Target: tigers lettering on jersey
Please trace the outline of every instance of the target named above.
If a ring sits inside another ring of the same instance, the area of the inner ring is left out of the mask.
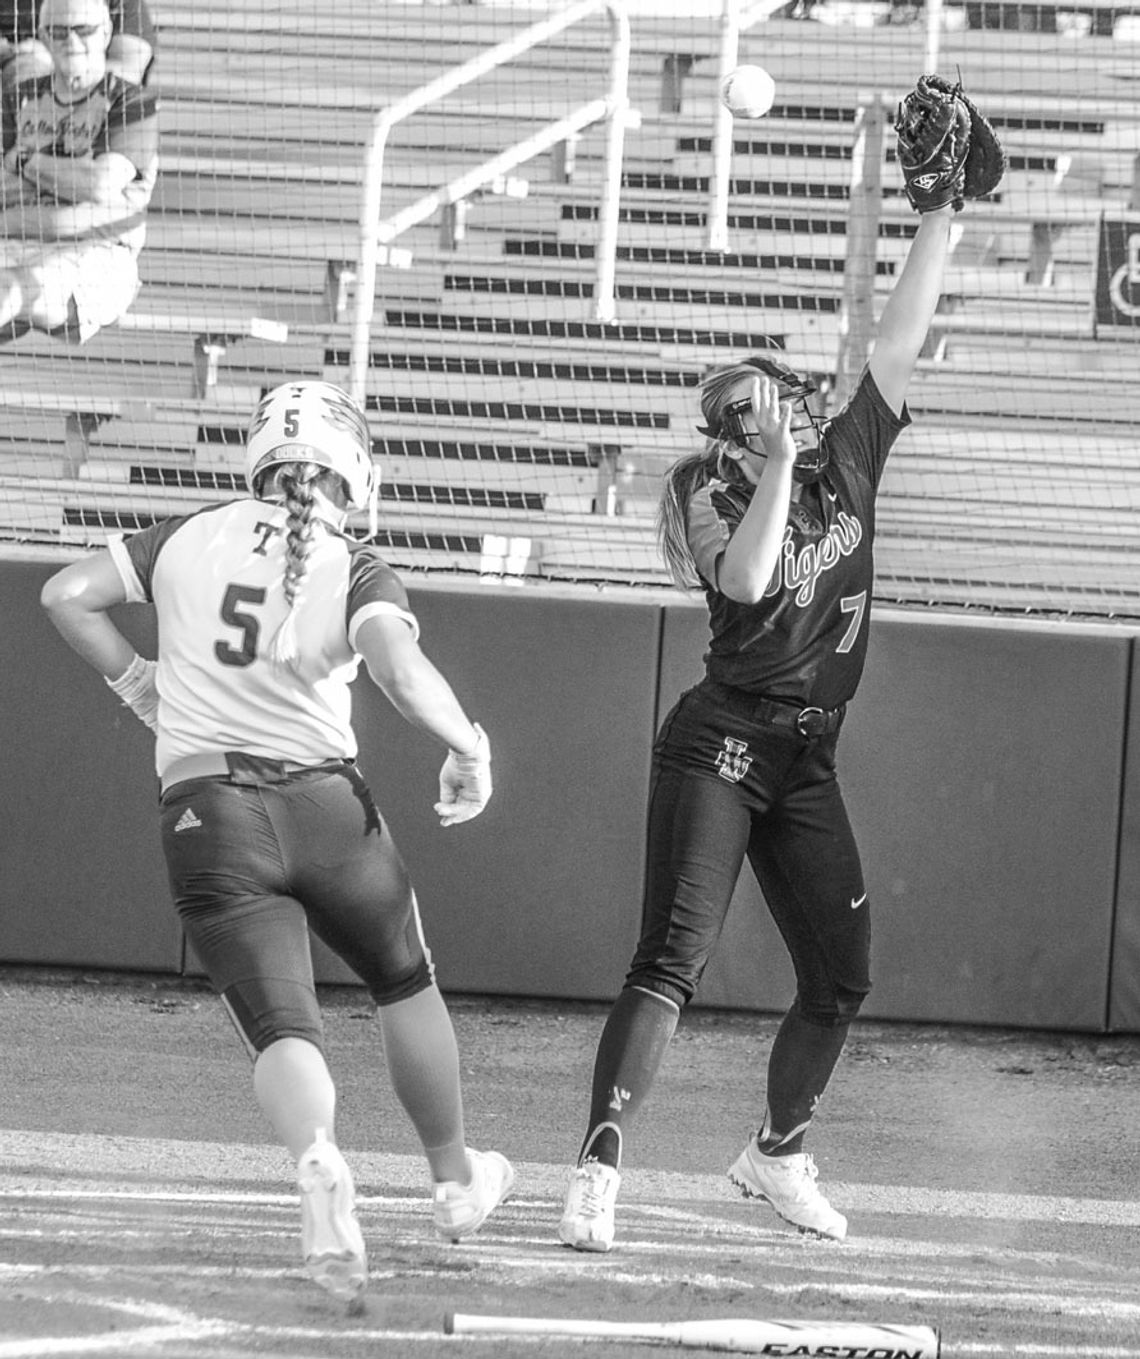
[[[801,607],[809,606],[815,595],[817,582],[821,574],[835,567],[855,552],[863,538],[863,525],[856,516],[840,510],[836,520],[816,542],[808,542],[797,550],[794,533],[790,524],[785,531],[780,558],[764,597],[772,597],[784,588],[794,592],[795,603]]]
[[[688,530],[690,546],[705,587],[712,636],[704,661],[709,678],[734,687],[803,705],[830,709],[845,703],[855,692],[865,661],[873,575],[873,548],[876,490],[889,450],[909,420],[907,412],[899,417],[887,406],[868,371],[847,404],[826,427],[830,463],[820,481],[804,489],[801,501],[790,508],[777,563],[763,596],[754,603],[734,600],[716,588],[718,559],[750,506],[752,487],[714,479],[695,494],[689,508]]]

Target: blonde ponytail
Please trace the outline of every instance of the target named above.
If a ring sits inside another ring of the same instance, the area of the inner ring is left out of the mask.
[[[698,573],[688,544],[687,521],[689,504],[706,460],[704,454],[689,454],[676,461],[665,474],[657,510],[656,527],[659,549],[665,565],[675,585],[682,590],[695,589],[699,583]]]
[[[693,495],[715,477],[733,484],[746,484],[737,462],[725,453],[732,445],[725,440],[709,439],[705,451],[682,456],[665,474],[656,517],[657,536],[660,553],[675,585],[685,591],[701,588],[703,584],[690,549],[688,535],[688,514]]]

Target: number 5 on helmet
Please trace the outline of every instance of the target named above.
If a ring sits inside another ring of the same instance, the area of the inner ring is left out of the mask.
[[[319,380],[285,383],[266,394],[252,415],[246,438],[246,478],[251,491],[257,496],[261,481],[270,469],[294,461],[314,463],[338,474],[344,483],[349,508],[363,509],[369,506],[377,473],[371,457],[371,438],[367,420],[359,406],[342,389]]]

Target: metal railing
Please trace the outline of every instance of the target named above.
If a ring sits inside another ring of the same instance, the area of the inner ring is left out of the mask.
[[[595,259],[594,319],[610,323],[615,315],[615,266],[624,136],[629,119],[628,80],[631,40],[628,18],[616,0],[580,0],[417,89],[375,115],[365,152],[348,387],[355,400],[364,402],[375,301],[376,279],[380,250],[439,209],[458,204],[524,162],[575,137],[583,128],[605,119],[608,123]],[[385,150],[391,130],[409,116],[603,9],[610,15],[611,55],[608,93],[582,105],[386,219],[380,220]]]

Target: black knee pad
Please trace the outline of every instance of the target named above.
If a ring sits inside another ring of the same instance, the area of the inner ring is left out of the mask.
[[[412,971],[400,978],[384,980],[378,984],[369,985],[369,991],[377,1006],[389,1005],[409,999],[430,987],[434,980],[432,970],[426,958],[421,957],[420,961]]]

